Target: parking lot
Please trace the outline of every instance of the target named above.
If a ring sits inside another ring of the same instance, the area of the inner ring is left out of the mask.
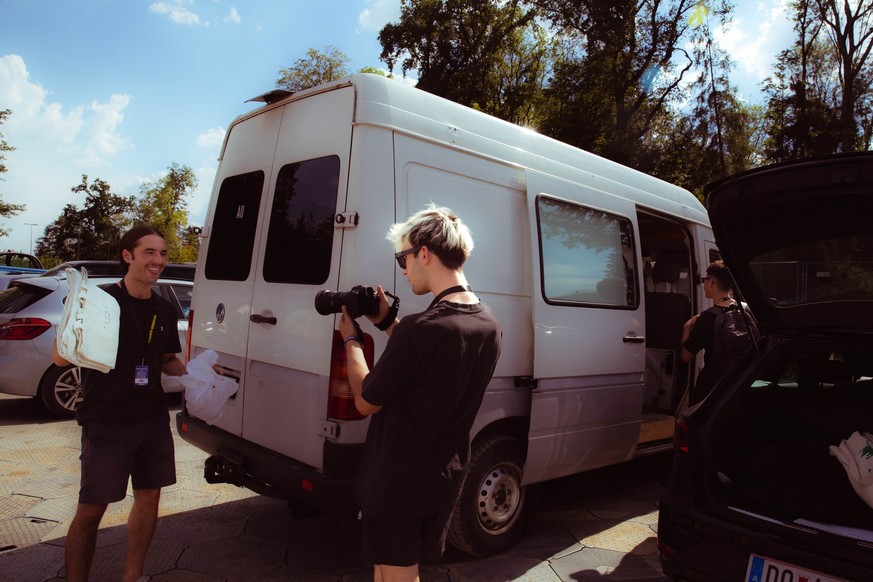
[[[210,485],[202,479],[202,465],[206,454],[176,437],[177,484],[164,490],[159,521],[145,569],[154,582],[329,581],[370,581],[373,571],[359,560],[357,524],[325,516],[295,519],[282,501],[266,498],[230,485]],[[656,548],[657,502],[669,473],[669,454],[553,481],[541,487],[540,509],[526,538],[511,551],[487,559],[474,559],[449,549],[442,562],[422,567],[423,582],[628,580],[663,581]],[[48,416],[34,399],[0,396],[0,582],[44,582],[64,579],[63,548],[65,535],[75,509],[78,487],[79,428],[74,421],[58,421]],[[101,527],[90,579],[96,582],[119,580],[123,563],[126,519],[132,498],[110,505]],[[171,415],[179,408],[178,397],[171,401]]]

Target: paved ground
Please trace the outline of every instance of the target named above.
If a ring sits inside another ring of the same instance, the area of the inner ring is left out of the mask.
[[[324,516],[295,520],[284,504],[229,485],[209,485],[202,479],[202,464],[206,454],[176,438],[178,484],[163,491],[160,519],[145,570],[155,582],[329,581],[354,582],[371,580],[371,569],[357,559],[358,535],[355,525]],[[655,544],[658,500],[669,471],[669,456],[661,456],[559,480],[543,486],[540,510],[525,540],[510,552],[487,559],[474,559],[450,550],[442,562],[422,569],[423,582],[560,581],[601,580],[663,581]],[[78,489],[79,427],[72,421],[57,421],[44,414],[34,400],[0,395],[0,582],[43,582],[64,580],[63,548],[66,532],[73,515]],[[110,505],[101,525],[91,576],[92,582],[119,581],[123,561],[126,519],[132,498]]]

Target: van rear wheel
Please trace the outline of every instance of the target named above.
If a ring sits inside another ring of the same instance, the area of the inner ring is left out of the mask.
[[[534,513],[527,487],[522,485],[522,469],[525,457],[525,444],[518,439],[503,435],[498,435],[487,438],[474,446],[468,471],[463,488],[454,509],[448,540],[455,548],[475,556],[487,556],[502,552],[512,547],[521,539]]]

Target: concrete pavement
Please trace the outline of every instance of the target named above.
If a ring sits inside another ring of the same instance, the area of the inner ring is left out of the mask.
[[[264,581],[363,582],[372,579],[372,569],[359,561],[357,525],[324,515],[295,520],[285,504],[230,485],[210,485],[203,480],[202,467],[206,454],[176,437],[177,484],[163,491],[161,514],[145,570],[155,582],[227,582]],[[669,454],[558,480],[542,486],[540,509],[525,539],[514,549],[494,557],[477,560],[450,549],[441,563],[422,568],[423,582],[521,581],[564,582],[585,580],[634,581],[663,581],[655,544],[657,502],[669,472]],[[0,395],[0,582],[43,582],[64,580],[63,548],[66,532],[75,510],[79,475],[79,428],[74,421],[56,421],[42,411],[36,400]],[[132,500],[130,492],[124,501],[110,505],[101,525],[91,575],[92,582],[120,581],[126,538],[125,524]],[[178,398],[170,413],[178,410]]]

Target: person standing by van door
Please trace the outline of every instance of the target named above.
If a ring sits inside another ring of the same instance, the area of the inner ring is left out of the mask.
[[[128,539],[123,582],[137,582],[150,579],[143,575],[144,562],[156,525],[161,488],[176,483],[174,449],[167,400],[161,384],[161,372],[178,376],[185,374],[185,366],[175,355],[182,351],[177,330],[177,314],[173,305],[151,291],[167,262],[167,248],[163,235],[152,227],[138,226],[125,233],[120,242],[120,262],[124,279],[105,289],[120,305],[119,341],[115,368],[106,374],[82,368],[83,400],[77,411],[77,422],[82,426],[81,481],[77,510],[67,534],[65,547],[66,577],[67,582],[84,582],[88,579],[99,525],[109,503],[124,499],[130,478],[134,497],[127,524]],[[55,344],[53,362],[59,366],[70,365],[58,353]]]
[[[468,227],[448,209],[431,205],[402,223],[394,224],[387,235],[397,250],[395,258],[416,295],[435,295],[427,310],[396,320],[396,308],[390,309],[383,289],[379,285],[380,314],[367,317],[390,335],[385,351],[371,371],[366,364],[357,327],[344,307],[339,329],[345,339],[349,378],[359,412],[371,416],[366,441],[359,486],[362,529],[362,554],[374,567],[375,582],[418,581],[421,561],[439,557],[443,552],[450,516],[461,487],[470,456],[469,433],[500,354],[501,332],[497,321],[468,285],[462,267],[474,246]]]
[[[728,333],[717,324],[728,310],[737,310],[737,320],[743,320],[732,294],[732,279],[728,270],[723,261],[717,259],[706,268],[706,276],[701,278],[704,289],[705,296],[713,301],[714,305],[698,315],[692,317],[684,324],[681,342],[682,348],[681,360],[686,363],[690,362],[700,350],[704,349],[704,367],[699,371],[697,380],[689,398],[689,403],[693,404],[709,393],[721,376],[733,362],[724,360],[729,357],[722,348],[722,354],[715,348],[716,344],[724,345],[725,338],[716,338],[718,334]],[[751,342],[747,332],[741,341]]]

